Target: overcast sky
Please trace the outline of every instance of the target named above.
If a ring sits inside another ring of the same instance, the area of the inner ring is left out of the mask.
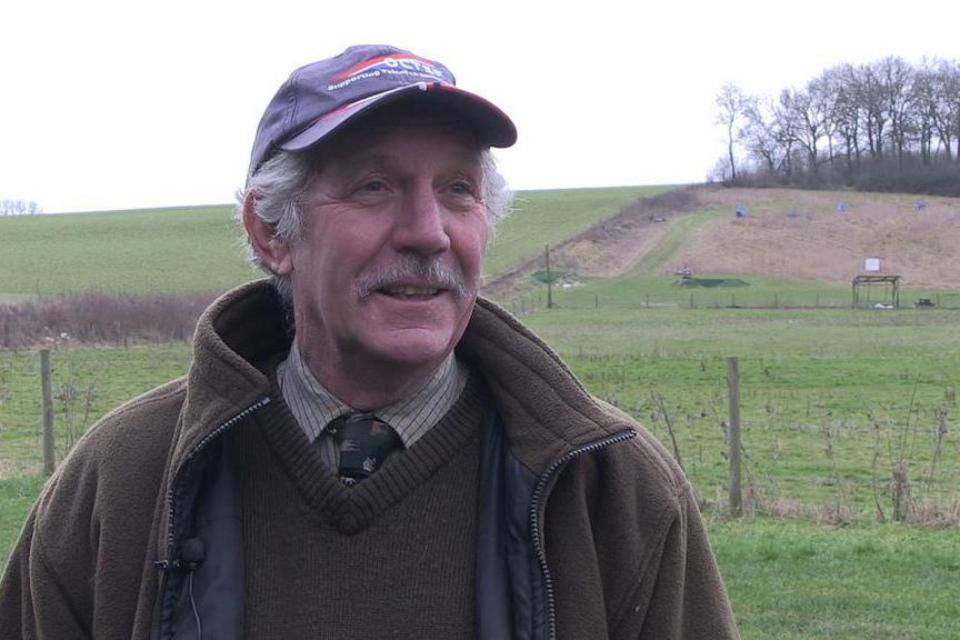
[[[0,18],[0,198],[35,200],[48,212],[226,203],[243,181],[256,124],[270,97],[295,66],[336,54],[352,43],[391,43],[448,65],[462,87],[490,98],[514,119],[520,134],[518,145],[497,154],[505,175],[517,189],[701,182],[723,152],[723,131],[713,124],[715,93],[724,82],[734,82],[747,92],[770,95],[787,86],[801,86],[827,66],[899,55],[914,63],[924,56],[960,60],[960,3],[951,0],[898,2],[837,0],[692,2],[583,1],[574,3],[512,0],[417,2],[290,2],[285,0],[157,2],[91,0],[64,2],[33,0],[2,3]]]

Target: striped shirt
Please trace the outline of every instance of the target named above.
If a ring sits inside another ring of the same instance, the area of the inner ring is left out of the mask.
[[[343,415],[357,411],[338,398],[318,382],[303,359],[294,340],[287,359],[278,365],[277,378],[283,398],[311,443],[319,440],[323,462],[331,469],[337,469],[339,454],[336,439],[325,431],[331,421]],[[398,433],[406,449],[410,447],[442,418],[458,399],[466,384],[468,373],[466,366],[451,353],[430,379],[409,397],[372,412],[380,419],[386,422]]]

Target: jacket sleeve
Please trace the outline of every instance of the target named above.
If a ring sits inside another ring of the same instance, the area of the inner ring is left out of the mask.
[[[729,601],[710,547],[698,509],[688,486],[681,499],[679,511],[665,528],[659,555],[645,567],[637,582],[637,589],[621,620],[611,628],[611,636],[618,639],[663,640],[735,640],[739,638]]]
[[[42,554],[43,546],[39,541],[36,523],[38,506],[35,506],[24,527],[19,540],[10,557],[0,585],[0,626],[5,640],[85,639],[90,637],[76,613],[76,608],[65,593],[60,581],[50,570]]]

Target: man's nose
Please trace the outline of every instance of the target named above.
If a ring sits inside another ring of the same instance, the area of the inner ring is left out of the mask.
[[[450,246],[450,239],[447,232],[445,214],[437,195],[431,186],[423,185],[410,189],[404,197],[401,213],[399,212],[393,236],[394,248],[398,251],[409,251],[424,255],[433,255],[447,250]]]

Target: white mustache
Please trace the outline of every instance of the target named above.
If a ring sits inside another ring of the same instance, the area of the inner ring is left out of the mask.
[[[455,297],[460,298],[468,295],[464,276],[460,270],[448,268],[435,258],[425,258],[408,254],[401,254],[393,264],[379,268],[371,273],[363,274],[357,279],[354,285],[355,291],[361,300],[380,290],[388,288],[414,284],[419,287],[435,288],[448,290]]]

